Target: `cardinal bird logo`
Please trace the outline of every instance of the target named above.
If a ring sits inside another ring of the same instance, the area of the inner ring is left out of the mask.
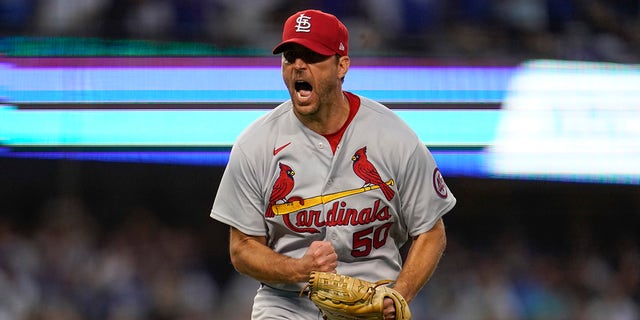
[[[385,196],[387,200],[391,200],[394,197],[395,193],[381,178],[377,170],[371,162],[367,159],[366,150],[366,146],[356,151],[352,158],[353,164],[353,170],[355,174],[359,177],[364,180],[365,184],[362,186],[371,185],[376,185],[380,187]]]
[[[280,172],[278,177],[273,186],[272,191],[267,209],[265,213],[265,217],[275,217],[271,207],[279,201],[282,200],[286,202],[286,197],[292,190],[294,186],[294,179],[295,171],[289,166],[283,163],[279,163]]]

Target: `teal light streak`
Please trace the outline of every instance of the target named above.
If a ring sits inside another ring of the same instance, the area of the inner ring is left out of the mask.
[[[2,110],[0,114],[0,143],[9,146],[178,146],[230,146],[244,127],[267,111],[259,110],[228,111],[184,110],[175,111],[151,110],[87,110],[77,111],[13,110]]]
[[[243,129],[269,110],[20,110],[9,107],[0,108],[0,145],[11,146],[231,146]],[[413,128],[425,144],[433,146],[485,146],[491,144],[495,137],[495,130],[500,114],[500,110],[397,110],[397,114]]]

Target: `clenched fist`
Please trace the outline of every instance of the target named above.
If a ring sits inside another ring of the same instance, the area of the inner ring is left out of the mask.
[[[331,272],[335,272],[336,270],[338,257],[332,244],[327,241],[313,241],[302,258],[303,263],[308,269],[308,273],[312,271]]]

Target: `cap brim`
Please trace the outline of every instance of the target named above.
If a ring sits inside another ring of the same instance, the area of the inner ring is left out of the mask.
[[[292,44],[298,44],[303,46],[310,50],[322,55],[329,56],[336,54],[336,52],[332,50],[317,42],[308,39],[300,38],[294,38],[282,42],[276,46],[273,50],[273,54],[278,54],[283,52],[286,48],[288,46]]]

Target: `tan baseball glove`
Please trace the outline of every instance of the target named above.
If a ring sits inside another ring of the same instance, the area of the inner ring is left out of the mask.
[[[383,312],[383,302],[386,297],[390,298],[394,301],[396,312],[396,319],[411,319],[411,314],[406,300],[395,290],[384,285],[393,282],[389,280],[382,280],[375,283],[344,275],[322,272],[312,272],[306,287],[301,291],[301,295],[307,290],[307,295],[322,312],[325,320],[379,319],[384,319]]]

